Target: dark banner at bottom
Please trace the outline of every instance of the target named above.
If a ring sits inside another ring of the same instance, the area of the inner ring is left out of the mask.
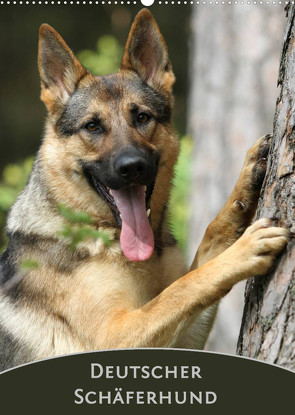
[[[135,349],[97,352],[74,355],[51,359],[27,365],[0,373],[0,396],[1,414],[5,410],[12,414],[25,410],[29,411],[30,415],[43,413],[92,414],[98,413],[109,414],[149,414],[163,414],[163,411],[173,409],[183,410],[187,414],[203,414],[240,413],[259,413],[276,414],[284,408],[292,408],[294,404],[295,373],[279,367],[248,359],[212,353],[194,351],[163,349]]]

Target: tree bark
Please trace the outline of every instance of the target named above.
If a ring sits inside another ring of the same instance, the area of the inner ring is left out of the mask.
[[[278,260],[272,273],[266,277],[256,277],[249,281],[246,286],[244,312],[238,345],[238,354],[280,365],[295,371],[295,243],[292,239],[285,252]],[[275,217],[279,226],[286,226],[295,232],[295,183],[294,168],[295,128],[295,27],[294,23],[295,6],[288,7],[287,20],[282,51],[278,83],[281,88],[277,102],[274,120],[274,133],[269,155],[266,175],[257,211],[257,219],[263,217]]]
[[[248,148],[262,135],[271,132],[276,98],[278,93],[276,85],[285,20],[283,8],[278,5],[228,5],[211,7],[194,4],[192,17],[191,72],[191,84],[188,120],[190,132],[194,141],[191,201],[192,213],[189,223],[189,241],[188,258],[192,259],[208,225],[212,221],[227,199],[239,175]],[[235,353],[243,307],[244,284],[238,284],[221,303],[217,319],[207,345],[208,349],[228,353]]]

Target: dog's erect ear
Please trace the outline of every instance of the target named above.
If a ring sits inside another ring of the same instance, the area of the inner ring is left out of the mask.
[[[142,9],[137,15],[131,28],[126,45],[121,66],[121,69],[127,69],[136,71],[144,81],[154,88],[170,92],[175,79],[169,59],[166,44],[161,34],[158,26],[152,15],[147,9]]]
[[[46,24],[40,26],[39,37],[39,41],[38,62],[42,89],[41,98],[51,113],[57,106],[65,103],[69,97],[74,91],[78,81],[88,72],[78,61],[71,50],[67,45],[59,34],[50,26]]]

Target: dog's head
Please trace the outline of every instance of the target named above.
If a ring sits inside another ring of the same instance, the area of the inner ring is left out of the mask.
[[[99,226],[111,226],[121,229],[120,236],[122,250],[129,260],[147,260],[154,250],[154,232],[158,233],[163,220],[165,207],[169,196],[170,183],[178,153],[178,141],[171,130],[172,88],[174,78],[165,43],[154,18],[148,10],[142,10],[136,17],[131,29],[126,45],[120,70],[117,74],[100,77],[94,77],[82,66],[64,41],[54,29],[47,25],[42,25],[40,29],[39,52],[39,67],[42,87],[41,98],[47,107],[48,113],[46,132],[41,151],[48,186],[56,201],[67,205],[77,210],[81,209],[90,213]]]

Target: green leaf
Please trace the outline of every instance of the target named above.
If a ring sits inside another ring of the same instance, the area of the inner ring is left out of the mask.
[[[170,221],[173,234],[183,251],[185,251],[188,232],[188,219],[190,212],[188,202],[188,194],[191,183],[192,155],[193,142],[190,137],[186,136],[181,139],[181,149],[178,161],[175,167],[175,174],[173,182],[173,186],[171,192],[169,208],[170,214]]]
[[[78,53],[78,58],[81,63],[91,72],[95,75],[105,75],[111,73],[117,72],[118,68],[119,68],[123,49],[120,45],[117,39],[113,36],[106,35],[99,38],[97,42],[97,47],[96,51],[88,50],[83,50]]]
[[[92,220],[90,216],[85,212],[77,212],[63,205],[59,204],[58,206],[58,210],[61,215],[69,222],[73,224],[92,224]]]
[[[104,35],[99,38],[97,42],[97,47],[98,53],[110,58],[114,61],[118,61],[122,51],[120,46],[117,40],[114,36],[108,35]]]
[[[19,192],[17,189],[10,187],[9,186],[0,184],[0,209],[6,212],[7,212],[15,200]]]
[[[80,227],[76,228],[72,226],[65,226],[63,230],[58,234],[67,240],[71,249],[75,250],[78,244],[81,242],[89,240],[96,240],[101,239],[104,245],[110,246],[111,242],[109,235],[105,232],[99,231],[95,229],[86,227]]]
[[[109,235],[105,232],[99,231],[91,227],[93,222],[91,218],[87,213],[83,212],[76,212],[69,208],[63,205],[58,205],[58,210],[61,215],[70,223],[64,226],[59,233],[59,236],[67,240],[71,249],[75,250],[79,243],[88,240],[95,240],[100,239],[103,241],[104,245],[109,246],[111,242]],[[88,226],[80,226],[82,225],[90,225]]]
[[[13,187],[19,190],[23,188],[27,181],[28,176],[31,170],[33,162],[33,158],[29,157],[19,164],[9,164],[4,168],[3,173],[3,184],[7,185],[8,186]]]
[[[34,260],[29,259],[22,261],[19,267],[20,270],[22,271],[26,271],[39,268],[40,264],[36,261]]]

